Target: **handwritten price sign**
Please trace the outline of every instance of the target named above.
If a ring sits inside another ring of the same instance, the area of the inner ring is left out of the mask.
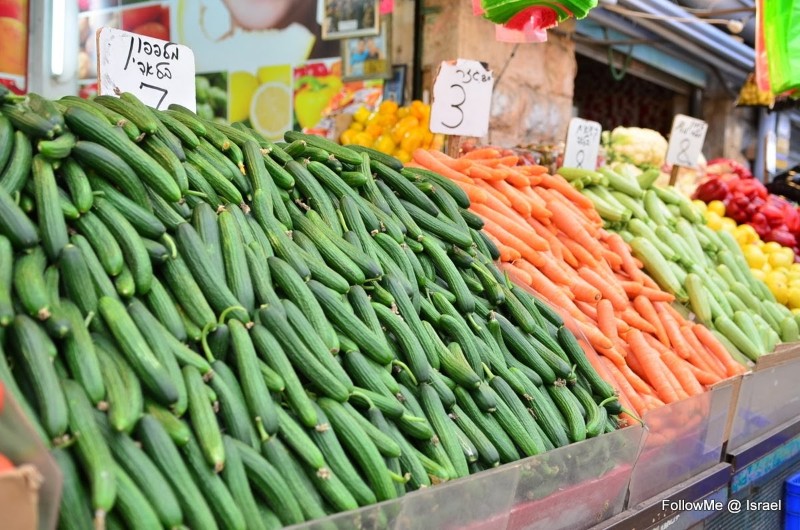
[[[195,92],[195,59],[192,50],[185,46],[116,29],[104,27],[97,31],[97,42],[99,59],[98,72],[99,93],[103,95],[117,95],[121,92],[132,92],[150,107],[164,109],[174,102],[194,111],[196,107]]]
[[[675,166],[690,167],[695,167],[701,153],[708,127],[706,121],[679,114],[674,118],[671,130],[666,158],[667,163]]]
[[[578,118],[572,118],[569,125],[563,163],[563,167],[596,170],[597,159],[602,129],[600,123]]]
[[[458,136],[484,137],[488,132],[491,103],[494,79],[492,72],[485,63],[473,60],[459,59],[455,61],[443,61],[434,82],[430,126],[430,130],[435,133]]]

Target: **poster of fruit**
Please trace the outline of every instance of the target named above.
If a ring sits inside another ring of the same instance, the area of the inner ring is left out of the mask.
[[[87,97],[97,94],[97,69],[96,31],[102,27],[111,27],[167,41],[171,40],[171,2],[149,2],[141,0],[79,0],[79,11],[78,24],[79,30],[78,75],[80,96]]]
[[[0,83],[7,86],[16,93],[25,93],[27,84],[27,63],[29,7],[28,0],[0,0]]]

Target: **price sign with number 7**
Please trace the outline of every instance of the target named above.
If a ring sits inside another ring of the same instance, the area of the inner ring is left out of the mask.
[[[454,61],[443,61],[434,82],[430,126],[432,132],[455,136],[484,137],[488,132],[492,94],[494,82],[492,72],[485,63],[473,60],[458,59]]]

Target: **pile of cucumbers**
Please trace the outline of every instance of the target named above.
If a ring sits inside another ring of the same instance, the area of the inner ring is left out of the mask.
[[[613,388],[597,376],[573,334],[553,310],[508,280],[494,265],[498,250],[481,230],[481,220],[468,212],[468,197],[445,178],[367,149],[342,147],[317,137],[288,132],[283,143],[271,143],[244,126],[215,123],[177,106],[158,112],[131,95],[50,101],[34,94],[23,98],[0,96],[0,379],[19,402],[60,465],[65,481],[59,528],[277,528],[364,506],[614,430],[621,410]]]

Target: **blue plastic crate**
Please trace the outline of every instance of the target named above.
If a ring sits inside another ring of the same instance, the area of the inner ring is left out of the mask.
[[[800,472],[788,478],[785,482],[784,511],[785,530],[800,530]]]

